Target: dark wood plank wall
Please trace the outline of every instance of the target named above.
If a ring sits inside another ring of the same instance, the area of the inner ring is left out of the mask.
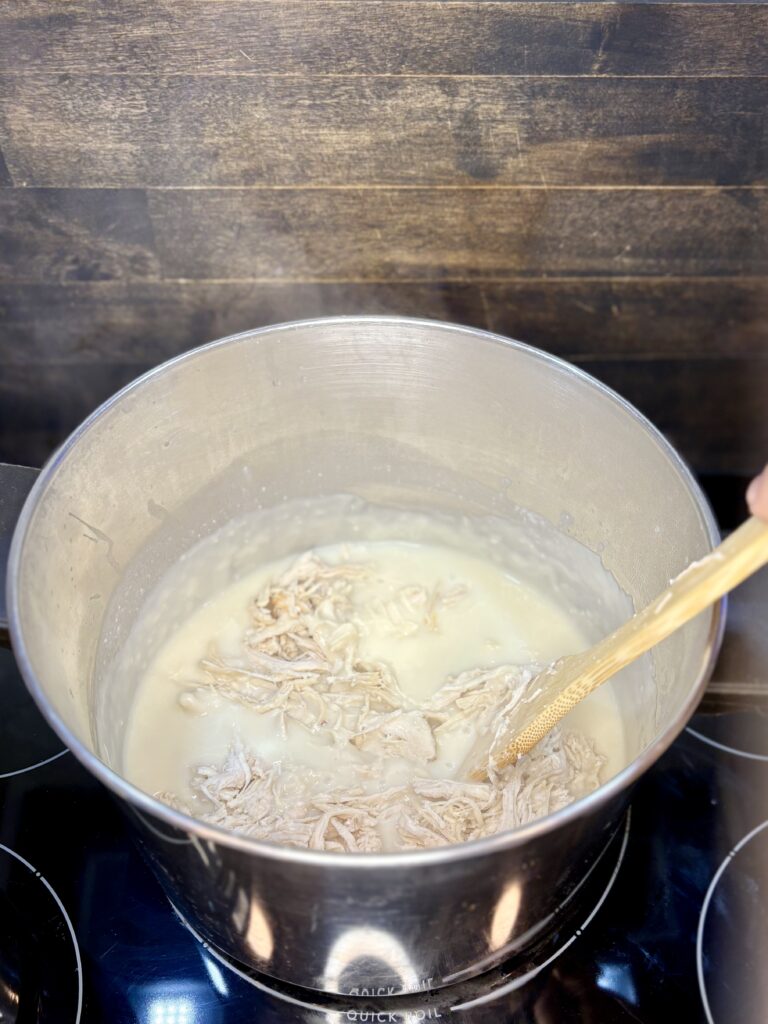
[[[0,0],[0,458],[38,462],[95,405],[144,369],[201,342],[249,327],[298,317],[343,313],[404,313],[474,324],[527,340],[581,364],[645,409],[704,473],[748,473],[768,456],[768,5],[467,2],[411,0]]]

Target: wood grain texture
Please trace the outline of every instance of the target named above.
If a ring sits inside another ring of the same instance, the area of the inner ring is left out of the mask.
[[[14,365],[4,366],[0,378],[0,461],[36,466],[40,466],[73,429],[104,400],[138,375],[137,367],[103,362],[96,364],[61,366],[51,363],[35,368]]]
[[[751,473],[768,448],[768,188],[768,4],[442,2],[438,0],[128,0],[0,0],[0,258],[0,456],[38,462],[99,402],[144,369],[204,341],[260,324],[337,313],[402,313],[488,327],[575,360],[633,400],[669,433],[699,470]]]
[[[315,0],[287,4],[279,0],[222,0],[216,3],[180,0],[160,5],[152,0],[123,0],[119,5],[90,0],[64,3],[53,0],[1,0],[0,5],[0,71],[71,73],[149,72],[153,74],[214,72],[345,74],[562,75],[751,75],[768,73],[768,10],[762,5],[716,4],[697,6],[695,16],[682,4],[535,3],[453,4],[387,0],[368,3]]]
[[[2,150],[0,150],[0,188],[11,186],[12,182]]]
[[[140,190],[85,191],[81,190],[38,190],[0,189],[0,280],[19,280],[72,281],[154,277],[159,275],[145,193]]]
[[[765,414],[765,397],[768,392],[768,359],[718,360],[590,361],[583,367],[634,403],[665,431],[696,470],[750,474],[764,462],[768,444],[768,418]],[[0,460],[40,463],[91,410],[149,366],[102,362],[7,366],[0,376]]]
[[[765,463],[768,450],[768,416],[765,411],[768,392],[768,359],[742,360],[690,360],[623,362],[590,361],[586,369],[620,393],[647,415],[672,441],[696,470],[752,475]]]
[[[290,190],[265,192],[234,190],[216,191],[154,191],[147,196],[163,276],[194,279],[363,280],[460,280],[571,275],[765,275],[768,271],[768,192],[744,190],[452,190]]]
[[[594,185],[750,184],[768,182],[768,109],[764,79],[581,79],[323,78],[228,75],[208,76],[32,75],[0,77],[0,136],[14,182],[25,187],[398,184],[419,185],[505,184]]]
[[[60,285],[0,285],[0,365],[115,363],[140,367],[154,365],[197,345],[254,327],[296,319],[341,315],[400,315],[438,319],[488,329],[535,345],[555,354],[580,361],[768,358],[768,280],[720,279],[681,280],[666,279],[632,280],[558,279],[500,283],[275,284],[192,282],[71,282]]]
[[[768,271],[768,190],[678,189],[557,190],[523,189],[474,189],[162,190],[145,193],[139,190],[0,189],[0,280],[35,283],[87,280],[156,279],[315,281],[462,281],[550,276],[765,276]]]

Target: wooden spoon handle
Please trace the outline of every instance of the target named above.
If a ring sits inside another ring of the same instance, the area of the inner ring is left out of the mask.
[[[689,566],[651,603],[618,629],[588,651],[563,659],[539,678],[554,698],[512,740],[494,760],[495,767],[501,769],[532,749],[567,713],[605,681],[667,637],[768,562],[768,523],[752,516],[707,556]]]

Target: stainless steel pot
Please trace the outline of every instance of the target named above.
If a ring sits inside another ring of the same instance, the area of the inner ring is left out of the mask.
[[[201,936],[235,959],[279,980],[334,993],[421,991],[473,976],[540,940],[617,830],[632,784],[668,747],[694,710],[711,669],[721,633],[721,609],[704,614],[654,652],[656,694],[652,701],[626,693],[625,722],[629,754],[626,768],[587,798],[527,827],[470,844],[410,854],[349,856],[280,848],[203,826],[132,787],[119,773],[119,755],[105,753],[94,734],[98,660],[119,646],[148,589],[183,552],[239,511],[296,497],[348,492],[382,501],[502,515],[515,504],[535,511],[596,552],[635,601],[643,604],[689,561],[703,555],[716,542],[716,528],[705,500],[684,464],[657,431],[622,399],[582,372],[532,348],[473,329],[398,318],[340,318],[290,324],[248,332],[187,353],[144,376],[105,404],[75,432],[40,473],[18,520],[9,558],[7,600],[13,648],[30,691],[48,721],[82,763],[125,803],[140,840],[172,902]],[[119,593],[116,623],[103,635],[106,611]],[[127,695],[116,694],[114,719],[120,726]]]

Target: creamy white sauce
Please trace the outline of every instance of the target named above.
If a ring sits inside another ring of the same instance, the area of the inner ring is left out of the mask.
[[[373,567],[371,577],[354,585],[355,621],[361,637],[360,650],[366,660],[386,662],[395,672],[401,689],[413,706],[421,706],[452,677],[469,669],[507,665],[543,665],[588,646],[585,636],[566,609],[484,559],[438,545],[392,541],[362,541],[318,548],[315,553],[327,563],[365,563]],[[214,645],[222,656],[237,657],[249,622],[249,605],[254,596],[293,561],[286,559],[263,567],[214,594],[183,623],[158,652],[139,685],[127,724],[124,752],[124,773],[144,791],[172,793],[194,808],[196,801],[189,783],[198,765],[222,763],[232,747],[240,746],[267,762],[281,761],[333,772],[341,778],[362,758],[357,748],[341,749],[290,720],[282,732],[279,717],[220,698],[199,700],[197,688],[207,681],[200,662]],[[612,690],[604,686],[570,714],[563,726],[588,736],[606,761],[602,774],[603,781],[624,767],[625,756],[621,718]],[[438,610],[438,630],[397,628],[403,586],[465,587],[466,594]],[[436,758],[427,765],[431,777],[455,777],[476,737],[466,727],[440,736]],[[400,783],[413,767],[395,758],[382,764],[383,782]],[[391,615],[367,613],[396,602]]]

